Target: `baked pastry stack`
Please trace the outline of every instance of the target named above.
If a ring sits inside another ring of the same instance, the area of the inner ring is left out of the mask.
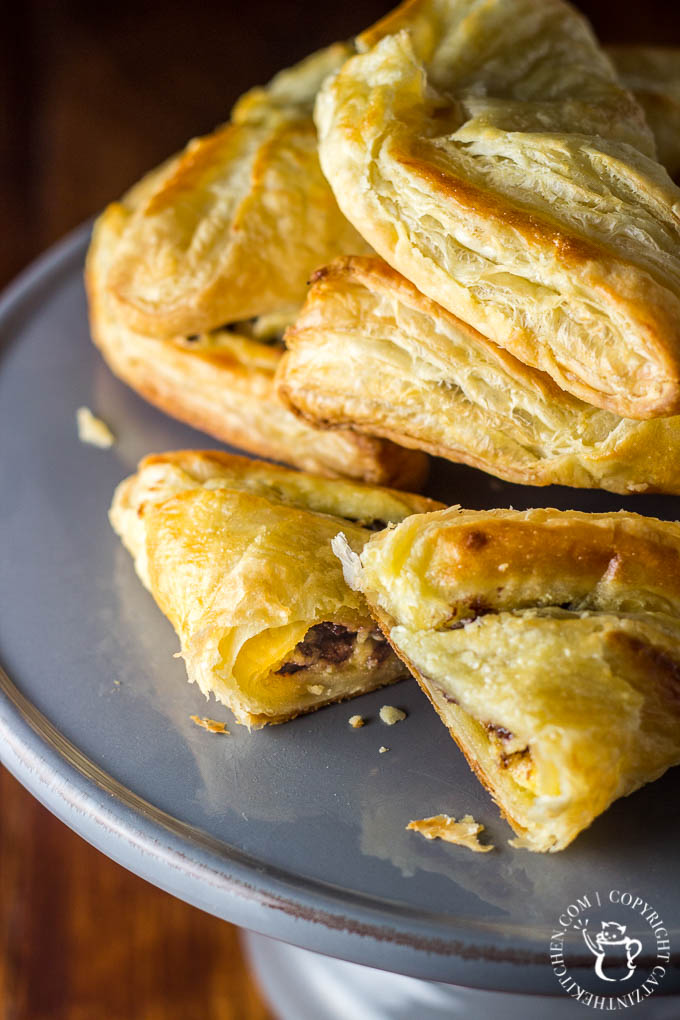
[[[640,106],[623,87],[583,19],[560,0],[498,0],[480,9],[464,0],[411,0],[358,37],[355,43],[330,46],[240,98],[228,123],[160,166],[104,212],[96,225],[86,271],[93,336],[114,371],[165,411],[241,448],[323,474],[419,488],[426,471],[425,451],[473,465],[512,481],[605,488],[617,492],[678,491],[679,333],[678,191],[655,160],[655,143]],[[677,51],[629,46],[610,51],[621,80],[635,89],[655,129],[659,157],[676,173],[680,140]],[[285,340],[292,353],[282,361],[284,328],[294,320]]]
[[[348,57],[352,48],[338,43],[280,74],[265,88],[254,89],[239,100],[228,123],[208,136],[191,141],[184,151],[147,175],[118,202],[109,206],[95,224],[86,273],[92,335],[113,371],[165,412],[248,451],[331,476],[353,476],[370,482],[420,488],[428,465],[425,455],[347,429],[331,433],[312,427],[286,409],[275,393],[274,374],[282,354],[281,334],[303,301],[311,271],[340,253],[369,251],[368,246],[342,215],[319,166],[312,109],[318,85]]]
[[[680,191],[656,159],[655,143],[640,106],[621,83],[583,18],[560,0],[498,0],[481,6],[462,0],[412,0],[357,38],[358,52],[322,88],[315,106],[322,166],[344,212],[382,259],[344,259],[317,273],[305,307],[286,337],[289,351],[279,370],[279,392],[307,421],[363,429],[410,446],[482,467],[508,480],[607,488],[618,492],[679,491],[677,414],[680,404]],[[640,66],[651,66],[642,52]]]
[[[241,98],[226,125],[152,172],[97,220],[86,273],[93,335],[113,371],[166,411],[242,448],[321,473],[414,487],[422,480],[428,452],[472,465],[513,482],[680,494],[680,191],[657,158],[677,174],[680,131],[669,130],[679,83],[670,51],[614,50],[608,59],[582,17],[562,0],[408,0],[352,43],[331,46]],[[148,457],[116,490],[110,516],[144,583],[179,635],[189,680],[225,704],[249,728],[279,721],[413,674],[526,847],[538,851],[561,850],[611,803],[680,761],[680,526],[627,514],[450,510],[408,493],[299,473],[226,454],[183,452]]]
[[[340,258],[314,275],[306,303],[296,322],[285,334],[289,350],[279,370],[280,394],[311,422],[362,429],[451,460],[466,463],[513,482],[535,485],[558,484],[630,493],[649,491],[680,493],[680,416],[632,420],[594,406],[561,389],[548,374],[528,366],[417,290],[408,280],[377,257]]]

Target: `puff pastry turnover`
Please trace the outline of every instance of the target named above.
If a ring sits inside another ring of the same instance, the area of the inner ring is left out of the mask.
[[[427,472],[427,456],[405,450],[390,442],[346,430],[326,432],[309,425],[286,409],[275,394],[274,374],[283,352],[280,345],[261,341],[263,330],[280,324],[270,317],[200,335],[162,340],[133,331],[118,315],[106,285],[107,271],[131,214],[127,206],[116,202],[107,208],[95,225],[87,261],[86,276],[92,337],[112,370],[148,400],[171,415],[222,440],[246,450],[329,476],[350,476],[374,483],[420,488]],[[149,180],[137,186],[145,189]]]
[[[625,417],[642,419],[680,412],[680,191],[655,159],[655,144],[638,103],[621,85],[583,17],[560,0],[409,0],[356,40],[360,52],[321,88],[316,105],[321,164],[343,211],[375,250],[422,291],[525,362],[550,374],[562,388],[584,400]]]
[[[135,208],[108,270],[107,283],[116,306],[116,314],[131,328],[146,335],[165,337],[194,334],[256,316],[289,311],[302,301],[310,271],[337,254],[367,251],[366,244],[341,214],[319,166],[312,107],[319,85],[351,52],[348,46],[337,43],[276,76],[266,88],[254,89],[239,100],[228,123],[210,135],[191,141],[183,152],[164,166],[163,172],[148,179],[144,189],[124,198],[123,203]]]
[[[548,375],[525,365],[416,290],[407,280],[375,256],[339,259],[314,275],[307,301],[294,325],[286,333],[287,352],[278,371],[279,394],[308,421],[333,427],[348,425],[451,460],[467,463],[513,482],[538,485],[552,484],[601,488],[622,493],[649,491],[680,493],[680,416],[637,422],[594,407],[561,390]]]
[[[654,134],[659,160],[676,180],[680,177],[680,48],[625,45],[607,47],[606,51],[624,85],[632,91],[643,109],[648,123]]]
[[[333,543],[344,561],[347,580],[363,591],[386,637],[414,674],[471,765],[527,848],[536,851],[560,851],[615,799],[656,778],[680,759],[680,525],[627,513],[593,514],[547,510],[475,512],[454,508],[414,517],[370,540],[359,558],[341,538]]]
[[[145,458],[134,475],[122,482],[116,491],[110,513],[111,523],[134,558],[138,574],[178,633],[189,680],[230,707],[239,722],[252,727],[281,722],[322,705],[389,683],[407,674],[373,623],[362,595],[349,589],[329,543],[343,529],[352,548],[362,548],[372,529],[439,505],[418,496],[341,481],[330,481],[219,452],[178,452]]]

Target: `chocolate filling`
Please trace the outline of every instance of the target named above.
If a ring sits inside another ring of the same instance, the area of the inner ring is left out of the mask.
[[[374,668],[382,663],[389,655],[391,650],[387,641],[379,631],[375,631],[370,635],[373,642],[373,647],[371,653],[366,661],[367,668]]]
[[[507,768],[511,765],[515,766],[518,763],[530,758],[530,749],[527,747],[523,749],[507,755],[504,754],[500,756],[500,763],[502,768]]]
[[[251,334],[257,320],[256,317],[251,317],[250,319],[221,324],[219,330],[233,333],[244,334],[242,333]]]
[[[468,609],[469,615],[462,617],[456,618],[460,609],[455,610],[450,618],[453,622],[446,621],[442,624],[440,629],[455,630],[463,628],[478,618],[490,614],[497,614],[500,609],[491,607],[479,597],[475,597],[469,602]]]
[[[291,675],[299,671],[307,668],[307,665],[290,662],[285,663],[276,671],[277,675]]]
[[[321,663],[339,665],[351,657],[355,648],[357,633],[342,625],[327,621],[311,627],[293,651],[292,657],[276,671],[278,675],[291,675]],[[388,656],[390,648],[380,631],[373,631],[367,640],[373,643],[365,663],[367,668],[373,668],[381,663]]]
[[[454,697],[446,692],[446,691],[442,686],[423,674],[424,679],[428,680],[437,690],[446,702],[459,706],[459,701]]]
[[[341,663],[351,656],[356,638],[356,633],[341,625],[330,622],[324,622],[309,629],[302,642],[299,643],[296,649],[305,659],[309,658],[313,662],[320,661],[331,662],[337,664]]]
[[[487,732],[493,733],[503,740],[512,740],[515,734],[505,728],[488,722],[484,724]]]
[[[352,655],[356,633],[341,625],[328,622],[324,622],[310,628],[302,641],[297,644],[290,661],[284,663],[276,672],[281,675],[290,675],[309,668],[320,662],[340,664]]]

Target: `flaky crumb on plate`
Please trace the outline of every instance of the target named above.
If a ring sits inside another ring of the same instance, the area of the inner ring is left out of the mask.
[[[515,849],[523,849],[532,850],[533,848],[531,841],[524,836],[520,835],[516,837],[508,840],[508,844]]]
[[[224,723],[207,717],[200,717],[196,715],[191,715],[190,718],[195,724],[211,733],[229,734],[229,731]]]
[[[393,706],[387,705],[383,705],[381,708],[379,713],[381,721],[387,725],[392,725],[406,718],[406,712]]]
[[[479,842],[478,837],[485,827],[468,814],[459,820],[445,814],[440,814],[427,818],[410,821],[406,827],[407,830],[417,831],[427,839],[432,840],[438,838],[467,848],[475,852],[487,852],[495,848],[491,843],[484,845]]]
[[[361,715],[356,714],[351,716],[348,721],[351,728],[360,728],[365,725],[365,721]]]
[[[109,426],[103,421],[95,416],[87,406],[80,406],[76,412],[76,418],[79,441],[101,448],[109,448],[115,443],[115,438]]]

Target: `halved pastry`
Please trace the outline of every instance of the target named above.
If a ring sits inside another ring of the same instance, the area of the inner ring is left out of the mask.
[[[111,523],[135,559],[136,571],[178,633],[189,680],[231,708],[238,722],[252,727],[281,722],[330,702],[360,694],[407,675],[374,623],[362,596],[348,588],[330,544],[341,529],[352,547],[359,550],[375,528],[404,519],[408,514],[441,505],[423,497],[341,481],[329,481],[221,452],[176,452],[145,458],[136,472],[116,489],[110,513]]]
[[[654,140],[638,103],[621,85],[585,20],[563,0],[409,0],[357,39],[358,53],[321,87],[315,110],[322,166],[344,213],[381,256],[426,294],[524,362],[550,374],[561,387],[585,401],[633,419],[676,414],[680,407],[680,191],[656,160]]]
[[[195,336],[160,339],[135,332],[118,316],[106,285],[107,271],[131,213],[123,203],[110,204],[95,225],[87,260],[86,276],[92,337],[112,370],[142,396],[172,416],[239,448],[326,475],[355,477],[371,483],[420,488],[427,472],[426,455],[407,451],[390,442],[345,429],[330,433],[307,424],[285,407],[275,393],[274,375],[283,352],[281,344],[263,339],[280,324],[269,317]]]
[[[617,798],[660,776],[668,767],[680,762],[680,525],[627,513],[591,514],[545,509],[477,512],[453,508],[414,517],[372,538],[360,554],[341,538],[334,541],[349,583],[363,592],[385,635],[415,676],[471,765],[527,848],[536,851],[562,850]]]
[[[607,489],[623,493],[647,491],[680,492],[680,416],[638,422],[592,406],[561,390],[548,375],[525,365],[421,293],[412,284],[377,257],[342,258],[315,273],[305,306],[286,334],[287,351],[278,370],[279,394],[308,422],[332,428],[349,426],[400,444],[477,467],[513,482],[537,485],[556,484]]]
[[[612,60],[619,76],[625,86],[631,90],[642,107],[656,142],[658,159],[676,181],[680,175],[680,47],[618,45],[606,47],[606,53]]]

